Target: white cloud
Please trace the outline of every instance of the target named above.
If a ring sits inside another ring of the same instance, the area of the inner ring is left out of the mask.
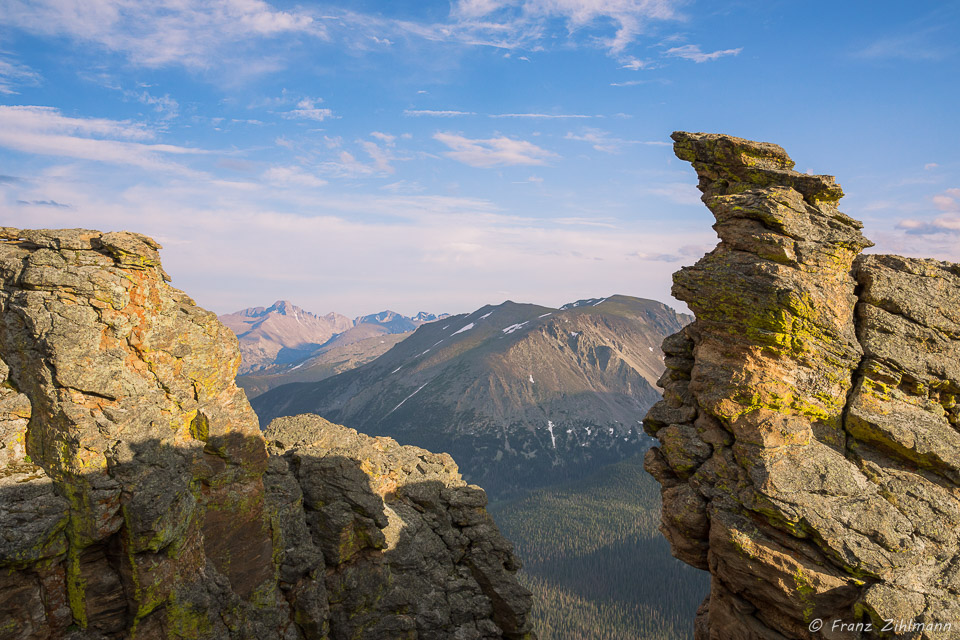
[[[928,171],[933,170],[939,168],[939,164],[934,162],[929,163],[925,164],[923,168]]]
[[[909,235],[920,236],[927,236],[941,234],[955,235],[960,233],[960,188],[952,188],[931,197],[933,205],[944,214],[932,219],[909,218],[901,220],[895,227]]]
[[[897,224],[897,228],[904,231],[908,234],[915,235],[960,234],[960,216],[954,214],[937,217],[932,220],[905,219]]]
[[[405,110],[402,115],[414,117],[426,116],[437,117],[448,117],[467,116],[478,115],[474,112],[470,112],[453,110]]]
[[[321,170],[328,174],[339,177],[385,176],[395,173],[395,169],[391,163],[397,158],[394,154],[396,137],[379,132],[372,132],[370,136],[382,142],[381,144],[371,140],[357,140],[356,142],[370,159],[368,163],[358,160],[355,155],[346,150],[340,150],[336,160],[323,162],[320,166]],[[338,149],[342,147],[342,139],[328,139],[327,148]]]
[[[284,118],[291,119],[308,119],[318,121],[322,121],[333,116],[333,111],[328,108],[321,108],[317,106],[323,100],[319,98],[304,98],[297,102],[297,108],[293,110],[285,112],[281,114]]]
[[[375,131],[370,133],[371,137],[378,139],[382,141],[388,145],[393,145],[396,139],[396,136],[381,132]]]
[[[316,187],[320,187],[326,185],[327,181],[303,170],[303,168],[295,166],[278,166],[271,168],[264,172],[263,177],[266,181],[276,185],[287,186]]]
[[[168,159],[169,155],[205,154],[206,150],[163,144],[147,144],[130,140],[148,140],[154,138],[154,133],[137,123],[97,118],[76,118],[64,116],[55,108],[40,106],[0,106],[0,146],[26,153],[64,157],[140,167],[146,169],[167,171],[188,175],[201,175]]]
[[[652,68],[653,64],[650,60],[642,60],[631,56],[622,60],[622,68],[633,70],[640,70]]]
[[[614,137],[608,132],[594,128],[584,128],[581,134],[575,134],[569,131],[566,135],[564,139],[586,142],[591,144],[594,149],[608,153],[615,153],[621,150],[623,146],[634,145],[663,146],[670,146],[670,143],[663,141],[649,141],[627,140]]]
[[[960,188],[954,188],[948,189],[943,193],[933,197],[932,199],[937,208],[943,211],[950,212],[960,212]]]
[[[633,256],[641,260],[649,261],[675,263],[676,262],[695,262],[715,247],[707,245],[684,245],[679,247],[672,253],[665,253],[653,251],[647,252],[636,252]]]
[[[17,27],[31,33],[53,36],[66,36],[82,42],[94,43],[109,50],[124,54],[135,64],[151,67],[179,64],[195,68],[209,68],[217,61],[225,60],[223,48],[228,45],[245,45],[255,38],[270,38],[295,33],[325,36],[324,27],[303,11],[279,11],[261,0],[199,0],[192,2],[177,0],[152,0],[143,2],[127,0],[5,0],[0,7],[0,24]]]
[[[10,95],[19,93],[15,90],[15,86],[37,86],[40,82],[41,76],[27,66],[14,62],[8,59],[0,58],[0,94]]]
[[[145,90],[140,92],[132,91],[124,91],[126,96],[135,99],[143,104],[153,107],[154,111],[161,115],[162,119],[172,119],[178,116],[179,112],[179,103],[168,94],[161,96],[154,96]]]
[[[392,153],[387,149],[371,141],[360,141],[361,146],[364,150],[371,158],[373,171],[385,174],[392,174],[395,170],[390,163],[393,159]]]
[[[599,39],[600,43],[612,53],[619,53],[642,33],[647,22],[684,19],[677,9],[681,2],[677,0],[459,0],[454,6],[453,15],[466,25],[479,23],[492,32],[495,26],[501,30],[513,28],[516,37],[524,35],[528,38],[536,40],[543,36],[546,29],[546,21],[553,19],[563,20],[570,35],[586,27],[611,23],[616,25],[614,34],[610,37]]]
[[[150,235],[163,244],[162,258],[175,286],[186,290],[202,306],[225,312],[287,297],[306,307],[357,315],[388,307],[410,314],[420,309],[461,313],[507,299],[551,305],[616,292],[669,300],[669,274],[676,265],[655,260],[644,266],[644,278],[637,280],[637,251],[669,253],[689,243],[709,243],[712,233],[657,232],[647,224],[610,227],[585,224],[589,220],[520,218],[506,214],[489,200],[420,195],[330,194],[319,200],[310,188],[272,188],[268,183],[254,191],[229,190],[204,182],[132,187],[113,194],[79,176],[40,175],[34,191],[16,194],[17,199],[69,203],[72,207],[34,206],[29,211],[32,226],[128,229]],[[0,224],[22,225],[23,213],[15,203],[5,206],[0,193]]]
[[[408,194],[424,192],[425,188],[416,181],[402,180],[395,182],[381,186],[380,189],[394,193],[401,194]]]
[[[489,139],[471,139],[455,134],[439,132],[432,137],[452,149],[444,155],[470,166],[484,168],[506,165],[544,165],[546,160],[557,155],[527,141],[508,138],[503,136]]]
[[[539,119],[586,119],[596,117],[596,116],[576,114],[556,114],[534,113],[507,113],[503,114],[492,114],[488,117],[495,118],[516,118]]]
[[[138,140],[153,139],[156,135],[143,124],[99,118],[76,118],[62,115],[57,108],[42,106],[8,106],[0,105],[0,122],[5,128],[26,130],[41,130],[51,133],[56,133],[114,137]]]
[[[699,63],[715,60],[722,57],[731,56],[737,56],[742,50],[742,48],[719,50],[708,53],[702,52],[699,45],[691,44],[681,46],[668,49],[665,53],[665,56],[676,57],[693,61]]]

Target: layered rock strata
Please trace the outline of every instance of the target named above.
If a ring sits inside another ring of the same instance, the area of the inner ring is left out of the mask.
[[[516,560],[484,509],[485,493],[462,482],[452,459],[306,417],[279,421],[268,428],[271,455],[247,400],[233,382],[240,358],[234,335],[167,282],[154,241],[140,235],[79,230],[37,231],[0,229],[0,638],[517,638],[531,637],[526,618],[531,598],[515,581]]]
[[[712,574],[712,591],[697,615],[697,639],[887,637],[881,630],[891,620],[912,625],[888,637],[937,638],[960,637],[960,408],[960,266],[947,263],[858,253],[873,244],[861,235],[861,224],[837,210],[842,191],[832,177],[797,173],[782,147],[727,136],[678,132],[673,134],[677,156],[694,164],[703,201],[715,215],[720,244],[696,264],[675,274],[673,294],[688,304],[697,320],[663,342],[667,369],[660,381],[665,397],[646,415],[645,429],[661,443],[647,454],[646,467],[662,484],[662,529],[677,557]]]

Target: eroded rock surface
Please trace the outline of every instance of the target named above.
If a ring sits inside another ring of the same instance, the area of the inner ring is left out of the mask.
[[[486,513],[484,491],[464,484],[451,459],[308,418],[287,419],[270,426],[271,456],[252,410],[234,380],[240,357],[233,334],[181,292],[168,285],[155,242],[141,235],[80,230],[0,230],[0,638],[525,638],[531,598],[515,581],[516,559]]]
[[[721,135],[674,132],[676,156],[691,162],[699,175],[703,201],[715,215],[720,244],[696,264],[675,274],[673,293],[693,310],[697,320],[664,342],[667,370],[661,380],[665,398],[646,415],[645,428],[661,442],[647,454],[646,467],[662,483],[662,529],[677,557],[712,574],[712,590],[697,616],[698,639],[888,637],[878,631],[890,619],[913,626],[895,637],[928,638],[960,637],[960,432],[960,266],[936,261],[857,254],[872,244],[860,234],[861,224],[836,209],[843,192],[832,177],[799,174],[781,147]],[[823,628],[811,633],[810,622],[824,620]],[[833,623],[861,624],[857,632]]]

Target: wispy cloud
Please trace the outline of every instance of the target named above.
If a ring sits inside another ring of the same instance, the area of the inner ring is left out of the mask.
[[[677,248],[676,252],[670,253],[646,252],[637,252],[631,255],[645,261],[665,262],[672,263],[689,261],[692,262],[698,259],[714,248],[712,246],[704,245],[685,245]]]
[[[35,86],[39,85],[41,78],[39,74],[30,68],[5,57],[0,57],[0,94],[10,95],[19,93],[16,88],[22,86]]]
[[[670,57],[676,57],[693,61],[697,63],[701,63],[718,59],[722,57],[731,56],[736,56],[742,51],[742,47],[740,48],[719,50],[707,53],[700,50],[700,46],[695,44],[688,44],[677,47],[674,47],[667,50],[664,55]]]
[[[340,177],[385,176],[396,172],[392,162],[398,159],[395,153],[396,145],[396,136],[376,131],[369,135],[376,140],[367,140],[359,139],[355,142],[369,158],[368,162],[361,161],[352,153],[344,149],[339,151],[336,160],[323,161],[320,165],[320,169],[325,173],[333,176]],[[340,149],[343,141],[337,140],[332,140],[327,146],[332,149]]]
[[[622,150],[623,147],[633,145],[664,146],[670,146],[670,143],[662,141],[651,141],[629,140],[616,137],[608,132],[594,128],[584,128],[580,134],[576,134],[570,131],[566,134],[565,139],[585,142],[590,143],[595,150],[608,153],[616,153]]]
[[[934,203],[940,210],[950,212],[960,212],[960,188],[954,188],[948,189],[943,193],[933,197],[932,199]]]
[[[938,26],[921,29],[911,32],[886,36],[873,41],[854,51],[853,56],[860,59],[871,60],[903,60],[917,62],[942,60],[955,52],[957,48],[955,43],[947,44],[938,41],[938,35],[942,28]]]
[[[486,117],[493,118],[536,119],[586,119],[600,117],[602,116],[579,114],[568,114],[548,113],[529,112],[525,113],[510,113],[486,114]],[[405,110],[402,115],[414,117],[440,117],[444,118],[464,116],[472,116],[481,115],[476,112],[470,111],[448,110]]]
[[[661,197],[675,203],[685,205],[701,205],[700,197],[701,193],[693,184],[686,182],[673,182],[671,183],[664,183],[657,186],[645,189],[647,193]]]
[[[124,94],[128,97],[134,99],[143,104],[152,107],[156,113],[160,114],[161,119],[169,120],[175,118],[179,115],[179,103],[168,94],[161,96],[155,96],[144,90],[142,91],[125,91]]]
[[[444,155],[468,165],[483,168],[508,165],[542,165],[555,154],[527,141],[508,138],[503,136],[487,139],[471,139],[455,134],[439,132],[432,137],[450,148]]]
[[[932,220],[905,219],[897,224],[897,228],[911,235],[918,235],[922,236],[929,235],[946,234],[955,235],[960,234],[960,215],[948,215],[940,216]]]
[[[629,56],[620,61],[622,62],[621,68],[633,70],[635,71],[640,70],[649,69],[654,67],[654,63],[649,60],[642,60],[632,56]]]
[[[559,114],[537,113],[505,113],[503,114],[490,114],[490,118],[514,118],[537,119],[587,119],[597,117],[597,116],[577,114]]]
[[[17,128],[25,130],[41,130],[52,133],[76,134],[82,135],[112,137],[137,140],[149,140],[156,136],[144,124],[100,118],[79,118],[64,116],[55,107],[37,106],[0,106],[0,124],[7,128]]]
[[[404,116],[415,117],[422,117],[426,116],[433,117],[448,117],[469,116],[478,115],[474,112],[453,110],[405,110],[403,113]]]
[[[322,37],[326,35],[325,27],[309,14],[301,10],[281,11],[260,0],[200,0],[196,2],[183,2],[179,0],[153,0],[149,2],[131,2],[127,0],[5,0],[0,11],[0,23],[38,34],[69,37],[81,42],[92,43],[123,54],[136,64],[151,67],[178,64],[196,68],[208,68],[224,58],[224,48],[228,45],[244,45],[257,38],[270,38],[299,33]]]
[[[297,108],[286,112],[282,113],[283,117],[289,119],[307,119],[317,121],[322,121],[328,118],[334,117],[331,109],[316,106],[323,101],[319,98],[303,98],[297,104]]]
[[[298,166],[275,166],[264,172],[263,179],[275,185],[282,186],[294,186],[314,188],[326,185],[327,181],[322,179]]]
[[[422,192],[426,189],[422,185],[415,181],[405,180],[401,180],[396,182],[391,183],[381,186],[380,189],[397,194],[413,194]]]
[[[908,234],[921,236],[943,234],[955,235],[960,233],[960,188],[952,188],[934,196],[931,199],[934,206],[944,214],[932,219],[926,219],[910,218],[902,220],[897,224],[896,228]]]
[[[587,27],[614,24],[616,29],[611,36],[596,38],[597,42],[614,54],[619,53],[642,33],[647,24],[654,21],[680,20],[684,17],[677,11],[681,3],[677,0],[460,0],[454,5],[453,14],[463,24],[474,24],[482,20],[489,29],[524,29],[530,38],[539,38],[547,31],[547,22],[552,19],[559,19],[565,23],[568,33],[572,34]]]
[[[80,221],[91,228],[132,228],[158,239],[164,246],[164,266],[178,285],[204,306],[224,312],[258,304],[267,298],[293,298],[304,306],[354,315],[385,307],[414,311],[419,307],[458,312],[510,298],[554,306],[573,299],[597,296],[598,282],[606,294],[618,291],[666,301],[671,263],[649,262],[640,283],[636,277],[636,251],[670,253],[678,246],[709,241],[710,232],[692,235],[678,230],[663,233],[644,225],[562,218],[539,220],[509,215],[490,200],[436,196],[351,193],[318,198],[312,189],[264,187],[252,192],[228,191],[203,181],[127,188],[120,199],[85,181],[40,176],[36,194],[22,195],[22,199],[49,199],[73,204],[72,209],[39,206],[29,211],[32,225],[47,227],[75,226]],[[0,207],[0,224],[20,225],[24,214],[14,206]],[[350,278],[342,277],[344,265],[350,265]]]
[[[171,161],[168,156],[208,153],[201,149],[163,144],[148,144],[138,141],[154,139],[155,135],[142,124],[98,118],[76,118],[64,116],[55,108],[40,106],[0,106],[0,146],[32,154],[66,157],[193,175],[200,175],[180,164]]]

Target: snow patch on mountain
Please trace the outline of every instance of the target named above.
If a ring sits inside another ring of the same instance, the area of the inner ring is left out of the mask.
[[[452,336],[469,330],[475,327],[474,323],[468,323],[468,324],[452,334],[450,335]]]

